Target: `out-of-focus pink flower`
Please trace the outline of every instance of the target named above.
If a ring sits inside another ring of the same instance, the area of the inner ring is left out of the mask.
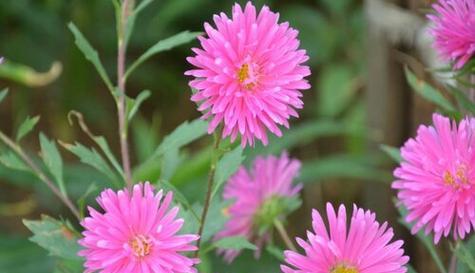
[[[85,218],[81,223],[84,227],[83,238],[78,241],[85,249],[80,251],[78,255],[86,257],[85,267],[87,272],[92,272],[155,273],[169,272],[174,273],[182,273],[197,272],[194,266],[199,260],[188,258],[180,253],[197,249],[190,243],[198,239],[198,235],[176,235],[184,223],[183,219],[175,219],[179,209],[176,207],[169,210],[169,206],[172,200],[172,192],[168,193],[162,201],[162,190],[155,194],[152,186],[148,183],[135,185],[131,193],[126,189],[115,192],[110,189],[105,189],[97,200],[105,213],[101,213],[89,207],[90,216]]]
[[[274,226],[274,220],[283,220],[287,213],[295,209],[298,204],[297,195],[301,188],[301,185],[293,186],[292,181],[297,175],[301,165],[298,160],[288,158],[287,154],[284,153],[280,158],[272,156],[265,158],[260,157],[255,160],[252,170],[249,172],[243,167],[229,180],[224,189],[224,199],[235,201],[225,212],[230,218],[226,224],[224,229],[216,235],[214,239],[218,240],[225,237],[240,236],[244,237],[258,246],[255,257],[259,256],[261,247],[270,239],[269,230]],[[218,252],[223,254],[226,261],[231,262],[238,256],[240,252],[235,250],[219,250]]]
[[[221,122],[224,126],[222,137],[231,136],[232,142],[240,135],[243,148],[247,144],[253,145],[256,138],[266,145],[268,141],[267,130],[278,136],[282,135],[279,125],[289,127],[288,119],[292,116],[298,117],[296,110],[303,107],[301,90],[311,88],[305,77],[310,75],[310,68],[302,64],[309,59],[305,50],[298,49],[300,44],[297,38],[298,31],[289,27],[288,22],[278,24],[279,14],[270,11],[265,5],[258,14],[252,3],[248,2],[244,11],[238,3],[233,6],[231,19],[224,12],[214,16],[215,28],[206,22],[204,26],[208,38],[199,37],[202,48],[192,48],[196,56],[186,58],[195,68],[184,73],[196,77],[189,85],[197,91],[191,99],[199,104],[198,110],[204,112],[203,119],[211,118],[208,132],[213,132]]]
[[[438,114],[433,114],[433,120],[434,126],[420,126],[415,139],[409,139],[401,150],[403,161],[400,166],[394,172],[396,179],[392,186],[399,191],[398,196],[399,200],[408,210],[406,221],[411,222],[416,221],[411,232],[415,233],[425,226],[425,233],[433,231],[435,235],[433,240],[437,243],[443,235],[447,237],[452,230],[455,238],[464,238],[466,233],[470,232],[475,221],[475,119],[467,118],[461,121],[459,125]]]
[[[347,228],[347,220],[346,209],[344,205],[340,205],[337,215],[331,204],[327,203],[328,228],[318,211],[313,210],[312,215],[313,232],[307,232],[308,242],[297,237],[297,242],[305,251],[305,255],[300,254],[293,251],[285,251],[285,260],[289,265],[282,265],[281,270],[286,273],[307,273],[311,272],[346,273],[403,273],[407,271],[406,265],[409,259],[402,250],[403,241],[400,240],[390,243],[393,237],[393,232],[386,222],[381,225],[375,220],[375,214],[369,211],[365,211],[354,206],[349,228]]]
[[[444,59],[454,61],[456,70],[462,67],[475,55],[475,1],[471,0],[439,0],[433,7],[437,14],[433,15],[428,15],[428,17],[434,24],[431,31],[435,39],[435,47]]]

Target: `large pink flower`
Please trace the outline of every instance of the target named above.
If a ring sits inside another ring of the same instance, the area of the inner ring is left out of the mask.
[[[448,60],[455,61],[455,68],[459,69],[474,56],[475,52],[475,1],[471,0],[439,0],[433,7],[437,13],[436,15],[428,15],[429,19],[435,24],[432,29],[432,33],[435,39],[435,47],[443,58]]]
[[[280,158],[272,156],[265,158],[257,158],[254,163],[252,171],[248,172],[243,166],[238,171],[228,182],[224,190],[224,199],[229,200],[234,200],[234,202],[225,213],[230,217],[224,229],[215,236],[215,241],[225,237],[238,236],[242,236],[255,243],[258,247],[256,253],[256,257],[260,254],[260,249],[270,238],[269,230],[274,224],[274,219],[282,220],[291,210],[295,209],[296,197],[302,185],[292,186],[292,181],[298,173],[301,165],[299,160],[289,159],[287,154],[283,154]],[[225,259],[230,262],[239,255],[239,251],[231,250],[220,250],[219,252],[224,254]]]
[[[198,239],[198,235],[176,235],[184,223],[183,219],[175,219],[179,208],[168,209],[172,199],[172,192],[168,193],[162,201],[162,190],[155,194],[152,186],[148,183],[135,185],[132,192],[121,190],[116,193],[110,189],[104,190],[97,200],[105,213],[101,213],[92,208],[89,208],[90,217],[85,218],[81,224],[85,227],[84,236],[79,242],[85,249],[78,254],[86,258],[85,267],[87,272],[98,272],[110,273],[114,272],[131,273],[185,273],[196,272],[193,266],[199,261],[183,256],[180,252],[197,250],[190,243]]]
[[[196,77],[189,85],[198,91],[192,96],[192,100],[200,104],[198,110],[204,112],[203,118],[211,118],[209,133],[213,132],[219,124],[223,123],[223,137],[230,136],[233,142],[240,133],[243,148],[248,142],[252,146],[256,138],[267,145],[267,130],[278,136],[283,135],[278,125],[289,127],[288,119],[292,116],[297,117],[296,109],[303,108],[302,95],[300,90],[309,89],[310,85],[304,78],[310,74],[310,69],[302,64],[309,59],[305,50],[299,50],[298,31],[289,27],[288,22],[278,24],[279,15],[269,10],[265,5],[258,14],[252,3],[248,2],[243,12],[240,4],[235,4],[232,11],[232,18],[228,18],[224,13],[214,16],[215,28],[206,22],[204,26],[208,38],[199,37],[202,48],[192,48],[197,55],[186,59],[196,68],[184,74]]]
[[[285,260],[290,266],[282,265],[281,270],[286,273],[403,273],[407,271],[405,265],[409,259],[404,253],[401,240],[390,243],[393,237],[393,232],[386,222],[381,225],[375,220],[375,214],[354,206],[349,228],[347,228],[347,220],[346,209],[344,205],[340,205],[337,215],[331,204],[327,203],[327,216],[329,225],[328,229],[318,211],[313,210],[312,215],[313,232],[307,232],[308,242],[297,237],[297,242],[305,251],[305,255],[300,254],[293,251],[285,251]]]
[[[453,228],[455,238],[464,238],[466,233],[469,233],[475,223],[475,134],[475,119],[463,119],[459,125],[440,115],[434,113],[433,118],[434,126],[420,126],[415,139],[409,139],[401,150],[403,161],[394,173],[397,180],[393,182],[393,188],[398,189],[398,197],[401,203],[408,209],[409,213],[405,219],[409,222],[416,221],[412,231],[416,232],[425,226],[426,234],[433,230],[435,234],[434,240],[437,244],[442,236],[447,237]]]

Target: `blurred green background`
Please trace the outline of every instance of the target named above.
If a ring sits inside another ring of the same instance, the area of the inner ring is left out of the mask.
[[[303,207],[291,216],[290,233],[301,236],[310,225],[310,208],[320,208],[328,201],[359,204],[363,206],[372,203],[365,190],[389,189],[391,178],[391,160],[376,149],[368,149],[368,142],[378,141],[379,135],[367,128],[367,117],[372,114],[365,103],[366,69],[366,23],[363,10],[363,0],[269,0],[253,2],[259,7],[265,3],[281,14],[281,18],[300,31],[300,39],[310,58],[312,89],[304,92],[305,106],[299,119],[291,120],[291,130],[285,132],[282,139],[272,139],[268,148],[257,145],[256,149],[246,149],[248,165],[256,154],[280,153],[284,149],[305,162],[299,180],[306,183]],[[0,5],[0,54],[19,66],[0,70],[1,87],[10,87],[10,95],[0,108],[0,130],[12,134],[27,116],[42,116],[36,130],[21,143],[34,155],[38,152],[38,131],[46,132],[49,137],[70,143],[77,140],[88,145],[93,145],[76,124],[71,127],[66,116],[71,109],[81,112],[93,132],[106,137],[114,151],[118,154],[116,110],[109,93],[92,66],[75,46],[66,23],[73,21],[99,52],[103,63],[113,79],[115,74],[116,52],[115,23],[112,2],[107,0],[1,0]],[[199,115],[190,99],[190,93],[184,73],[189,67],[184,58],[191,54],[190,47],[199,45],[194,42],[154,57],[138,69],[128,82],[127,93],[134,98],[143,89],[151,90],[152,96],[144,103],[139,116],[131,127],[132,160],[135,165],[149,157],[163,137],[184,121],[196,119]],[[23,172],[15,172],[0,166],[0,272],[16,273],[25,272],[64,272],[64,266],[26,238],[31,234],[22,224],[21,219],[37,219],[42,214],[70,217],[68,212],[45,187],[30,174]],[[202,0],[156,0],[140,15],[128,52],[129,63],[157,41],[184,30],[202,31],[203,22],[211,20],[213,14],[223,11],[229,14],[234,1]],[[171,182],[193,201],[202,201],[210,153],[208,146],[212,138],[206,137],[181,151],[179,159],[183,166],[179,172],[171,170],[169,176]],[[67,163],[65,180],[73,198],[78,199],[90,190],[88,197],[90,204],[100,188],[108,185],[107,178],[93,169],[82,164],[68,152],[61,148],[61,152]],[[235,262],[234,272],[279,272],[277,260],[266,253],[260,262],[255,261],[249,252]],[[135,178],[156,180],[161,167],[157,164],[135,170]],[[389,217],[391,225],[398,226],[391,199],[386,201],[386,207],[367,207],[373,210],[385,212],[380,220]],[[213,272],[230,272],[220,259],[212,259]],[[403,228],[397,227],[397,236],[408,236]],[[411,242],[406,248],[411,254]]]

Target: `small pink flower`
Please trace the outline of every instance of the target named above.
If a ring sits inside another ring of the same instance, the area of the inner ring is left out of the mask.
[[[452,230],[454,238],[464,238],[466,234],[470,232],[475,222],[475,125],[475,119],[467,118],[461,121],[459,125],[440,115],[434,113],[433,118],[434,126],[420,126],[415,139],[409,139],[401,149],[401,154],[404,160],[394,173],[397,180],[393,182],[393,188],[399,190],[398,195],[399,200],[409,211],[405,221],[410,222],[416,221],[411,232],[415,233],[425,226],[425,233],[435,232],[434,240],[437,244],[442,236],[447,237]]]
[[[308,242],[297,237],[297,242],[305,251],[305,255],[300,254],[293,251],[285,251],[285,260],[290,266],[282,265],[281,270],[286,273],[394,273],[403,273],[407,271],[406,265],[409,259],[402,250],[403,241],[400,240],[390,243],[393,237],[393,232],[386,222],[381,225],[375,220],[375,214],[353,206],[353,213],[350,221],[349,228],[347,228],[347,220],[346,209],[344,205],[340,205],[337,215],[331,203],[327,203],[328,228],[318,211],[313,210],[312,215],[313,232],[307,231]]]
[[[214,16],[215,29],[208,23],[203,24],[208,37],[199,37],[202,48],[192,48],[196,56],[186,58],[196,68],[185,73],[197,78],[190,82],[190,86],[198,91],[190,98],[199,104],[198,110],[204,112],[203,119],[212,118],[208,129],[209,133],[213,132],[220,123],[224,125],[222,137],[231,136],[232,142],[241,134],[241,143],[244,148],[248,142],[252,147],[256,138],[266,145],[268,141],[267,130],[280,137],[282,133],[278,125],[289,127],[288,119],[292,116],[298,117],[296,110],[303,107],[301,90],[309,89],[310,85],[305,77],[310,75],[309,66],[301,65],[309,59],[305,50],[298,50],[300,43],[297,37],[298,31],[289,27],[288,22],[278,24],[279,14],[270,11],[265,5],[258,14],[252,3],[248,2],[244,11],[238,3],[233,6],[231,19],[224,12]]]
[[[179,208],[168,209],[172,199],[172,192],[168,193],[162,201],[163,192],[154,193],[153,187],[148,183],[135,185],[131,193],[126,189],[115,192],[110,189],[105,189],[97,199],[104,212],[102,214],[89,206],[90,217],[86,217],[81,223],[84,227],[83,238],[78,241],[85,249],[78,253],[86,258],[85,266],[86,272],[90,272],[155,273],[184,273],[197,272],[193,266],[199,261],[182,255],[181,252],[198,250],[190,243],[198,239],[198,235],[176,235],[184,223],[183,219],[175,219]]]
[[[444,59],[454,61],[456,70],[461,68],[475,55],[475,1],[471,0],[438,0],[440,1],[432,6],[437,13],[436,15],[429,15],[428,18],[435,24],[431,31],[435,39],[435,47]]]
[[[288,158],[287,154],[284,153],[280,158],[272,156],[265,158],[256,158],[251,173],[242,166],[237,172],[228,182],[225,187],[223,197],[227,200],[234,200],[234,203],[225,212],[230,218],[226,224],[224,229],[216,235],[214,239],[218,240],[225,237],[238,236],[242,236],[255,243],[258,247],[256,254],[257,258],[260,253],[260,249],[270,238],[268,231],[272,228],[274,219],[283,220],[287,213],[294,209],[297,195],[302,185],[292,186],[292,181],[298,173],[301,165],[298,160]],[[223,253],[226,261],[231,262],[239,255],[240,251],[230,250],[219,250],[219,253]]]

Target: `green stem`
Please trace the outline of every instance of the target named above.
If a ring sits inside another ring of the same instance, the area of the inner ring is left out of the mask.
[[[274,220],[274,225],[282,238],[288,249],[297,252],[295,245],[292,242],[288,234],[281,221],[277,219]]]
[[[3,142],[17,154],[29,167],[38,178],[47,185],[50,190],[69,208],[75,217],[79,220],[81,220],[79,211],[76,207],[68,197],[65,189],[60,190],[55,185],[43,172],[25,152],[21,148],[21,147],[14,142],[7,136],[0,131],[0,140]]]
[[[208,179],[207,190],[205,201],[201,217],[200,224],[198,232],[199,238],[197,244],[198,249],[200,248],[201,242],[202,237],[207,216],[212,197],[212,194],[214,182],[214,178],[216,170],[216,166],[222,152],[219,150],[220,144],[222,137],[222,126],[214,133],[214,138],[213,153],[210,168],[208,175]],[[199,253],[199,249],[195,254],[195,257],[198,257]]]

